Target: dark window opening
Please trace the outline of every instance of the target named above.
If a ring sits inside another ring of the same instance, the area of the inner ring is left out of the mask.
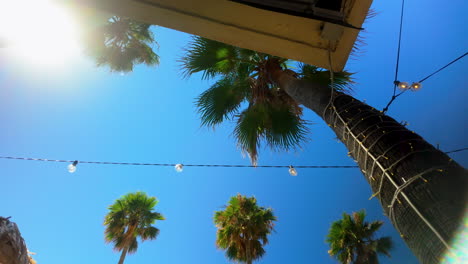
[[[261,9],[297,16],[328,22],[341,25],[352,28],[359,29],[347,23],[346,22],[343,13],[343,6],[347,0],[229,0],[231,1]]]

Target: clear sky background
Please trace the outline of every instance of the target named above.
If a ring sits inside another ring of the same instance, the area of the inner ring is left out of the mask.
[[[155,224],[162,231],[157,240],[141,244],[137,253],[127,257],[126,263],[227,263],[223,252],[215,248],[215,229],[212,218],[214,211],[219,210],[236,193],[255,196],[260,205],[273,208],[278,220],[266,250],[268,254],[258,263],[336,263],[327,253],[325,238],[331,223],[340,218],[342,213],[366,209],[368,221],[382,220],[386,223],[378,234],[391,236],[396,243],[391,259],[381,258],[382,263],[418,263],[383,213],[378,200],[368,200],[372,193],[359,169],[298,169],[299,176],[291,177],[286,169],[240,168],[185,168],[183,173],[176,173],[172,167],[149,167],[78,164],[76,174],[67,173],[66,164],[25,161],[0,160],[0,216],[12,216],[39,264],[117,263],[119,256],[103,239],[103,219],[113,201],[126,193],[140,190],[158,198],[160,202],[155,208],[168,219]],[[161,65],[157,68],[137,67],[133,73],[124,76],[96,68],[90,60],[83,58],[57,71],[40,69],[8,58],[6,50],[0,51],[0,156],[38,157],[58,159],[130,162],[213,164],[249,164],[249,160],[241,155],[231,134],[234,124],[225,124],[214,131],[200,127],[200,121],[193,104],[194,98],[213,83],[194,76],[188,80],[182,80],[177,61],[190,35],[157,26],[154,31],[160,46]],[[468,3],[462,0],[455,0],[446,5],[434,0],[426,1],[407,1],[400,64],[400,80],[410,82],[419,80],[465,52],[468,45],[466,12]],[[398,120],[409,122],[409,127],[445,151],[467,146],[467,78],[468,60],[465,58],[424,82],[421,91],[404,94],[391,107],[388,114]],[[394,72],[401,1],[375,1],[373,7],[379,14],[366,23],[364,53],[349,61],[347,69],[357,74],[353,96],[377,108],[383,108],[391,95]],[[292,153],[278,153],[262,149],[258,165],[354,165],[343,145],[335,140],[335,134],[313,113],[307,109],[304,116],[312,122],[309,142],[299,151]],[[468,163],[468,151],[450,155],[465,167]]]

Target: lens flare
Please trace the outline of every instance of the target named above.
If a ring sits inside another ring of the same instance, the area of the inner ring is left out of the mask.
[[[50,0],[18,0],[12,1],[4,0],[0,0],[0,38],[3,48],[7,50],[6,54],[14,60],[23,63],[40,67],[62,67],[70,63],[80,53],[79,36],[79,30],[71,14],[65,8]]]

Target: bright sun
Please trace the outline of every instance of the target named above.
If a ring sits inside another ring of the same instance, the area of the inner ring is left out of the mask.
[[[78,28],[72,16],[68,13],[66,9],[58,5],[51,0],[0,0],[0,43],[1,49],[6,49],[8,55],[16,60],[20,60],[25,63],[40,67],[47,66],[62,67],[69,63],[80,53]]]

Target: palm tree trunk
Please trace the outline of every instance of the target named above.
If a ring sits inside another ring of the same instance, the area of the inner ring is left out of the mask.
[[[448,250],[453,253],[451,245],[457,232],[461,228],[468,194],[468,172],[444,153],[435,148],[420,136],[406,128],[390,117],[350,96],[337,92],[332,95],[331,88],[296,79],[287,72],[275,68],[272,73],[272,79],[296,101],[317,113],[334,131],[339,139],[345,144],[349,151],[349,155],[357,162],[366,179],[371,186],[374,196],[378,197],[385,213],[410,248],[422,263],[438,263]]]
[[[123,264],[127,253],[128,252],[128,248],[126,248],[122,251],[118,264]]]

